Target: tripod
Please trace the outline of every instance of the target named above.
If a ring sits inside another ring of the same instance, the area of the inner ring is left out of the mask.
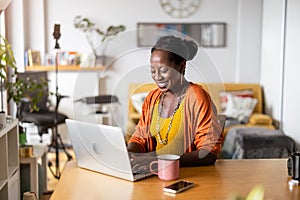
[[[56,101],[54,123],[54,132],[52,135],[52,146],[55,146],[56,159],[55,160],[56,165],[55,166],[55,172],[51,169],[52,164],[50,161],[48,164],[49,168],[51,172],[56,179],[59,179],[61,175],[60,171],[59,154],[59,148],[61,148],[62,148],[67,156],[68,160],[72,160],[72,157],[66,150],[65,146],[59,133],[58,132],[58,106],[60,101],[63,96],[59,95],[58,92],[58,67],[59,51],[60,47],[58,41],[61,35],[60,32],[60,25],[56,24],[55,24],[54,28],[54,32],[53,35],[56,42],[55,41],[55,46],[56,52],[55,61],[56,87],[55,91]],[[59,147],[59,142],[61,146]]]

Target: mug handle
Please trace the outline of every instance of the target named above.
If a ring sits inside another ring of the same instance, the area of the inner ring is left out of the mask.
[[[149,168],[150,168],[151,173],[156,174],[154,175],[158,175],[158,172],[157,172],[152,169],[152,167],[154,164],[158,164],[158,161],[152,161],[150,164]]]

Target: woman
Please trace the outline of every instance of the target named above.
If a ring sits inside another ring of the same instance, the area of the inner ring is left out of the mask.
[[[180,155],[180,166],[189,166],[210,165],[215,163],[218,153],[220,153],[223,140],[220,128],[217,123],[215,107],[208,93],[200,86],[186,80],[184,76],[186,67],[186,62],[193,59],[197,52],[198,48],[194,42],[171,36],[166,36],[159,39],[151,50],[151,56],[150,60],[151,66],[151,75],[158,88],[149,92],[143,104],[141,117],[134,133],[130,139],[127,147],[129,152],[142,153],[154,152],[157,154],[175,154]]]

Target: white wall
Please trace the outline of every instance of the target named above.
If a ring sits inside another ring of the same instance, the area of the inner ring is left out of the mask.
[[[61,24],[61,31],[62,35],[59,41],[61,49],[82,52],[91,52],[84,34],[73,27],[73,20],[76,15],[87,17],[96,22],[102,29],[110,25],[124,24],[128,30],[114,40],[107,49],[107,53],[116,59],[103,74],[91,74],[91,78],[82,83],[83,92],[75,88],[77,76],[83,73],[71,72],[60,72],[59,79],[59,92],[70,96],[69,100],[62,101],[61,111],[69,113],[70,117],[75,115],[73,106],[74,94],[86,94],[84,88],[92,88],[91,91],[96,91],[97,85],[97,77],[105,76],[105,88],[101,88],[102,93],[116,93],[121,101],[120,111],[124,116],[121,126],[125,126],[127,115],[127,93],[128,83],[151,81],[148,74],[149,54],[149,49],[138,49],[136,42],[136,23],[142,22],[225,22],[227,26],[227,46],[223,48],[209,48],[201,50],[187,71],[188,78],[193,81],[223,82],[247,82],[260,83],[259,73],[260,69],[260,43],[262,0],[202,0],[198,12],[186,19],[175,19],[164,13],[158,1],[148,0],[133,0],[129,1],[115,0],[108,1],[104,0],[45,0],[44,3],[36,3],[38,11],[32,11],[33,7],[23,13],[25,27],[20,27],[17,23],[11,24],[11,31],[22,29],[26,36],[22,49],[31,47],[41,51],[51,52],[54,46],[53,29],[55,23]],[[44,38],[40,35],[42,26],[44,26]],[[14,0],[14,4],[22,4],[22,0]],[[24,9],[28,7],[28,2],[24,1]],[[38,36],[27,39],[32,33]],[[11,40],[17,40],[18,36],[14,35]],[[44,16],[39,12],[44,9]],[[13,48],[20,48],[15,43]],[[52,88],[55,88],[54,82],[52,80]],[[31,4],[38,0],[31,0]],[[50,77],[55,77],[50,72]],[[18,57],[22,60],[22,56]]]
[[[287,0],[286,33],[286,41],[284,62],[283,89],[282,126],[282,128],[286,134],[294,138],[300,144],[300,131],[299,122],[300,104],[299,106],[300,99],[300,95],[297,94],[300,90],[298,85],[300,70],[299,66],[300,60],[299,56],[300,48],[300,37],[299,39],[300,31],[300,0]]]
[[[298,115],[300,111],[300,105],[299,107],[300,98],[298,94],[298,83],[300,71],[299,66],[299,61],[300,41],[299,37],[300,33],[300,0],[264,0],[263,11],[263,24],[262,51],[261,74],[261,83],[264,88],[266,104],[266,112],[271,115],[280,122],[280,126],[284,133],[290,136],[300,144],[300,136],[299,138],[300,128],[298,125]]]
[[[260,52],[261,44],[261,34],[262,12],[262,0],[242,0],[238,1],[237,30],[237,46],[235,58],[236,58],[236,76],[235,78],[237,82],[260,82],[260,67],[257,68],[256,66],[260,66],[260,60],[261,50]]]
[[[277,120],[281,120],[282,82],[283,65],[284,33],[284,21],[285,13],[284,8],[285,0],[264,0],[263,7],[263,21],[262,25],[263,29],[262,36],[262,43],[261,66],[261,83],[264,89],[264,96],[266,108],[265,109],[266,113],[271,115]]]

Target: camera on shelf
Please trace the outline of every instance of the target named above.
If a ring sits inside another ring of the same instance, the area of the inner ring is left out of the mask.
[[[287,165],[288,171],[288,175],[292,177],[292,179],[299,181],[300,181],[300,167],[299,169],[300,161],[300,152],[298,151],[299,152],[295,152],[291,154],[288,158]]]

